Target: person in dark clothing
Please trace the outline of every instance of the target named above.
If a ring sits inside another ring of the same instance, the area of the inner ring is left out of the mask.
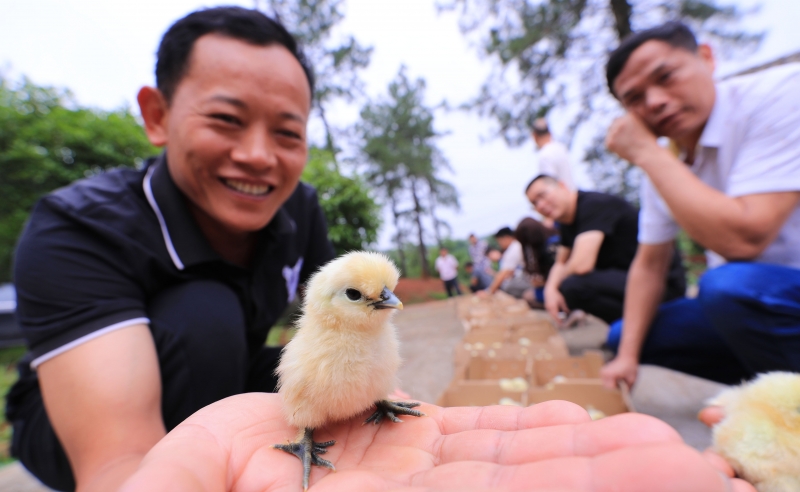
[[[535,219],[527,217],[520,221],[515,230],[515,237],[522,247],[525,272],[530,276],[532,288],[523,293],[522,298],[528,302],[531,307],[541,309],[544,305],[544,288],[546,280],[554,263],[558,237],[558,232]]]
[[[266,335],[312,273],[335,256],[315,190],[298,181],[307,160],[306,128],[314,80],[292,36],[278,23],[255,10],[225,7],[195,12],[177,22],[164,35],[158,53],[155,87],[145,87],[137,94],[145,129],[152,144],[166,148],[161,156],[148,160],[143,169],[115,169],[50,193],[37,204],[19,242],[15,260],[18,319],[30,350],[19,364],[20,378],[7,396],[7,417],[13,428],[12,452],[39,480],[56,490],[116,490],[135,471],[145,454],[169,431],[202,407],[237,393],[275,391],[279,349],[264,347]]]
[[[621,318],[628,270],[637,251],[638,214],[635,208],[620,198],[601,193],[569,190],[564,184],[547,175],[539,175],[526,187],[526,195],[538,212],[558,223],[561,237],[554,265],[551,270],[544,291],[545,308],[557,319],[564,313],[579,309],[596,316],[609,323]],[[673,258],[664,299],[669,300],[683,296],[685,291],[685,274],[677,252]]]

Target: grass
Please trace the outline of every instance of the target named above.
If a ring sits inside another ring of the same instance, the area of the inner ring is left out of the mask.
[[[11,347],[13,348],[0,349],[0,392],[3,396],[2,414],[0,414],[0,466],[15,460],[10,456],[11,427],[5,418],[6,396],[10,388],[17,380],[16,362],[25,354],[25,347]]]

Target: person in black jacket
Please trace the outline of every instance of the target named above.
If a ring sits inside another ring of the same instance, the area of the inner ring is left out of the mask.
[[[634,207],[619,197],[601,193],[571,190],[551,176],[539,175],[526,187],[526,195],[538,212],[556,222],[559,226],[560,244],[557,250],[555,262],[549,274],[544,290],[544,307],[557,319],[571,311],[579,309],[596,316],[609,323],[621,318],[628,270],[637,250],[638,212]],[[673,259],[665,301],[685,295],[685,274],[677,253]]]

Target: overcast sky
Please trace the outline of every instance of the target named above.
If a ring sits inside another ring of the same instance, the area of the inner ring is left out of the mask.
[[[25,74],[36,83],[69,88],[80,104],[109,109],[127,105],[137,113],[135,95],[140,86],[153,84],[154,55],[161,35],[172,22],[196,8],[217,3],[192,0],[139,0],[132,2],[101,0],[0,0],[0,72],[13,78]],[[427,103],[433,105],[445,99],[456,104],[474,96],[490,69],[489,64],[480,61],[458,30],[454,14],[437,15],[433,0],[347,0],[346,17],[341,31],[353,34],[362,44],[374,46],[372,63],[363,75],[370,96],[382,95],[402,64],[406,64],[410,78],[424,77],[427,82]],[[462,212],[445,216],[453,227],[453,236],[463,238],[471,231],[486,236],[504,225],[513,226],[531,210],[520,189],[537,173],[537,162],[532,142],[511,150],[499,139],[484,141],[491,132],[492,122],[469,114],[458,112],[437,115],[436,128],[449,134],[438,142],[455,172],[444,177],[455,184],[461,194]],[[800,0],[763,0],[760,12],[749,16],[742,27],[752,30],[768,30],[768,35],[759,51],[745,59],[722,63],[717,72],[727,73],[800,50],[800,33],[796,24],[800,16]],[[341,124],[352,123],[358,108],[337,108],[332,118]],[[388,247],[391,230],[386,225],[381,232],[380,246]],[[252,1],[228,1],[223,3],[253,6]],[[584,186],[591,186],[587,177],[578,176]],[[739,0],[740,5],[753,5],[751,0]],[[552,128],[557,137],[559,128]]]

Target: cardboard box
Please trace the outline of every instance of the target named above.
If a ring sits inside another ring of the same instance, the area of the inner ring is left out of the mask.
[[[464,337],[462,341],[466,344],[482,344],[486,346],[491,346],[498,343],[502,344],[507,341],[508,335],[506,331],[492,330],[470,330]]]
[[[626,412],[631,410],[626,404],[620,391],[606,389],[598,379],[574,379],[559,383],[552,383],[542,387],[530,388],[527,393],[527,403],[530,405],[552,400],[566,400],[577,404],[588,410],[592,408],[599,411],[608,416]]]
[[[503,398],[508,398],[515,402],[521,406],[527,406],[526,392],[516,392],[506,391],[501,388],[498,381],[484,380],[476,381],[459,381],[453,382],[437,401],[437,405],[445,407],[466,406],[481,406],[496,405],[500,403]]]
[[[554,326],[548,322],[547,323],[540,322],[533,324],[515,326],[508,334],[508,342],[518,342],[519,344],[520,339],[527,339],[528,342],[545,342],[551,337],[558,336],[558,332]]]
[[[518,343],[503,342],[505,343],[494,342],[489,345],[476,343],[472,344],[463,342],[456,346],[454,352],[454,363],[457,368],[465,366],[472,357],[484,357],[494,359],[512,359],[522,357],[528,357],[538,360],[548,360],[568,357],[569,353],[566,343],[561,336],[556,335],[549,338],[544,342],[535,342],[525,346]]]
[[[469,360],[465,368],[464,375],[465,380],[479,380],[484,379],[491,380],[495,380],[503,378],[523,377],[529,382],[533,365],[533,360],[527,357],[503,358],[474,357]]]
[[[582,356],[578,357],[556,358],[548,360],[543,359],[534,361],[533,373],[536,378],[532,380],[536,386],[543,386],[553,381],[558,376],[569,379],[598,379],[603,363],[603,357],[602,352],[595,350],[587,350]]]

